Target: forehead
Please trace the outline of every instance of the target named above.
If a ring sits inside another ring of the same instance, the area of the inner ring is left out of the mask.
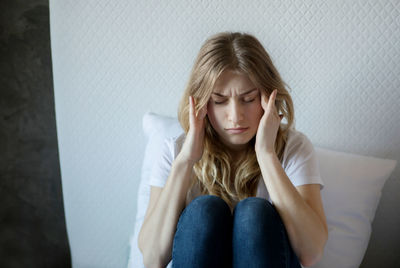
[[[212,93],[217,93],[225,95],[240,94],[248,91],[256,87],[251,81],[247,75],[239,72],[230,70],[225,70],[220,76],[217,80]]]

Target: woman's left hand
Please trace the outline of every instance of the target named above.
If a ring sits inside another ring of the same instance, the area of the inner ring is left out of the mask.
[[[261,94],[261,103],[264,113],[259,123],[258,129],[256,135],[255,150],[257,154],[262,153],[271,153],[275,154],[275,142],[277,134],[283,115],[279,115],[276,108],[275,101],[277,92],[276,88],[271,94],[269,98],[264,90],[260,90]]]

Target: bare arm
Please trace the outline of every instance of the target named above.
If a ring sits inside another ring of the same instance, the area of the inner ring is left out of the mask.
[[[279,115],[275,103],[278,92],[276,88],[269,96],[263,91],[261,91],[262,96],[261,103],[264,113],[260,121],[256,136],[255,150],[263,178],[271,199],[274,205],[281,217],[287,231],[292,246],[302,265],[306,266],[310,266],[316,263],[322,256],[324,247],[328,237],[328,231],[320,194],[320,186],[315,184],[311,184],[295,187],[286,174],[275,152],[275,143],[277,134],[283,115]]]
[[[185,206],[186,198],[192,175],[194,164],[200,160],[202,156],[204,147],[204,121],[207,111],[207,106],[200,108],[198,114],[196,110],[194,97],[189,96],[189,122],[190,126],[181,150],[172,164],[169,176],[164,187],[156,201],[151,199],[149,206],[144,222],[140,231],[138,240],[139,248],[143,254],[144,264],[148,267],[165,267],[172,257],[172,246],[177,224],[181,213]]]
[[[307,266],[313,265],[321,258],[328,235],[326,220],[323,209],[320,193],[320,186],[316,184],[304,185],[298,187],[294,187],[282,167],[276,155],[272,154],[262,154],[260,157],[260,167],[264,180],[272,201],[279,213],[286,228],[292,246],[302,265]]]
[[[146,267],[165,267],[172,258],[172,245],[177,223],[181,213],[185,206],[185,202],[188,189],[190,185],[190,178],[192,171],[192,164],[180,160],[178,157],[173,163],[169,177],[157,200],[153,208],[149,207],[148,215],[146,216],[139,234],[139,247],[143,255],[144,263]]]

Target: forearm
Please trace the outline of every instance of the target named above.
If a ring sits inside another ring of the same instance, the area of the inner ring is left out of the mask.
[[[321,255],[327,238],[327,231],[323,223],[317,214],[307,203],[302,197],[293,185],[283,169],[279,160],[275,154],[257,154],[259,160],[261,172],[272,202],[280,215],[285,226],[292,246],[296,254],[303,264],[308,263],[310,259],[314,260]]]
[[[186,197],[190,184],[190,180],[193,165],[182,161],[177,158],[172,165],[170,174],[154,208],[150,213],[148,217],[143,224],[139,236],[139,246],[142,250],[144,261],[150,268],[151,263],[155,263],[154,267],[165,265],[172,259],[172,245],[178,220],[179,220],[180,215],[185,206]]]

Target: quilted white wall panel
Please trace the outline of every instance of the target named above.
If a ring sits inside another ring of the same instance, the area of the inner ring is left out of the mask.
[[[105,0],[89,1],[65,0],[50,2],[50,20],[57,127],[66,220],[74,267],[125,267],[129,250],[128,245],[136,210],[136,196],[144,147],[144,136],[141,129],[141,117],[148,111],[175,116],[178,102],[196,55],[202,43],[210,35],[224,30],[250,32],[259,38],[269,52],[283,78],[291,87],[295,108],[297,129],[305,133],[315,145],[336,150],[400,160],[400,1],[342,1],[334,0],[312,1],[193,1]],[[398,251],[400,247],[399,182],[400,170],[398,166],[392,177],[387,183],[377,212],[370,244],[362,267],[377,267],[384,262],[390,265],[400,265]]]

